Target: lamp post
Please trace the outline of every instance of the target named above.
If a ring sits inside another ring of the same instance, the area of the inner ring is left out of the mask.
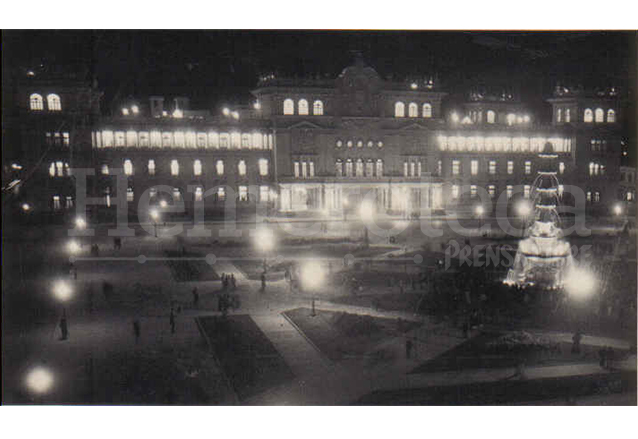
[[[54,283],[53,288],[53,294],[56,299],[63,304],[62,312],[62,316],[60,322],[60,327],[62,335],[62,340],[66,340],[68,337],[68,329],[66,315],[65,303],[71,299],[73,295],[73,290],[71,286],[65,280],[59,280]]]
[[[150,211],[150,215],[153,220],[154,226],[154,235],[157,239],[158,236],[157,231],[157,225],[159,217],[159,211],[158,213],[157,209],[153,209]]]
[[[26,374],[24,380],[24,384],[29,391],[37,397],[37,402],[42,404],[42,397],[52,389],[55,380],[53,374],[50,369],[43,365],[39,365],[31,368]]]
[[[325,277],[325,271],[323,266],[317,261],[312,260],[304,263],[301,268],[300,275],[303,289],[308,291],[312,294],[311,311],[311,316],[316,316],[315,307],[315,296],[320,287],[323,285]]]
[[[369,241],[368,228],[365,222],[365,218],[373,218],[375,211],[373,206],[371,202],[365,199],[361,204],[359,210],[360,215],[364,230],[364,244],[367,248],[369,245]]]
[[[477,205],[475,208],[475,215],[478,217],[479,221],[479,233],[482,226],[482,220],[484,213],[484,207],[481,205]]]

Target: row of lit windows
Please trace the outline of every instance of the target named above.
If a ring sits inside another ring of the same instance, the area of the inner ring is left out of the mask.
[[[593,122],[600,123],[605,122],[605,113],[602,108],[598,108],[594,111],[588,107],[584,112],[584,122],[589,123]],[[616,115],[614,109],[609,109],[607,112],[607,122],[612,123],[616,122]]]
[[[60,161],[56,161],[51,163],[49,169],[49,175],[52,177],[58,177],[71,176],[71,169],[68,163]]]
[[[114,131],[103,130],[93,133],[93,146],[98,148],[107,147],[150,147],[203,148],[266,149],[272,149],[273,140],[272,135],[257,133],[241,133],[237,132],[227,133],[207,132],[190,132],[178,131],[172,132],[166,131],[162,132],[158,131]]]
[[[60,195],[55,195],[52,197],[52,201],[53,209],[58,210],[62,208],[61,197]],[[72,196],[66,196],[65,199],[65,209],[69,209],[74,207],[74,201]]]
[[[315,176],[315,166],[314,161],[307,161],[294,161],[293,166],[294,176],[298,178],[311,178]]]
[[[454,177],[462,174],[462,165],[461,160],[457,159],[451,160],[451,173]],[[479,160],[474,159],[470,161],[470,173],[473,177],[479,174]],[[497,174],[497,160],[490,160],[488,163],[488,173],[492,175]],[[524,173],[529,176],[532,172],[532,161],[524,161]],[[514,174],[514,161],[508,159],[507,164],[507,174],[511,175]],[[558,174],[564,174],[565,170],[565,162],[559,162],[558,169]]]
[[[339,158],[335,163],[336,170],[335,168],[337,178],[338,177],[383,177],[383,161],[377,158],[376,162],[372,159],[367,159],[364,163],[364,159],[358,159],[355,161],[347,158],[345,162]]]
[[[441,135],[437,138],[439,149],[443,151],[493,152],[510,152],[533,153],[542,152],[544,147],[547,142],[551,143],[555,152],[562,152],[566,153],[571,152],[571,138],[516,137],[496,136],[491,136],[487,137],[481,136],[449,136]]]
[[[413,102],[408,104],[408,117],[413,118],[419,117],[419,105]],[[421,105],[421,117],[426,118],[432,118],[432,105],[429,103],[425,103]],[[400,118],[405,117],[405,104],[399,101],[395,103],[395,117]]]
[[[69,146],[70,142],[69,132],[46,132],[45,135],[46,146]]]
[[[30,110],[35,111],[40,111],[44,110],[44,100],[41,94],[33,93],[30,97]],[[61,111],[61,102],[60,97],[56,94],[48,94],[47,97],[47,107],[49,111]]]
[[[291,99],[285,99],[283,103],[283,115],[295,115],[295,102]],[[297,115],[309,115],[309,102],[305,99],[300,99],[297,104]],[[319,100],[315,100],[313,104],[313,115],[324,115],[324,107],[323,102]]]
[[[590,162],[589,167],[589,174],[590,176],[594,176],[605,175],[605,166],[600,164],[601,163]]]
[[[505,123],[510,126],[517,124],[528,124],[531,120],[530,116],[521,114],[510,113],[505,116]],[[483,111],[473,111],[475,110],[469,112],[469,116],[467,116],[460,121],[464,124],[482,123],[483,115]],[[492,110],[488,110],[486,113],[486,121],[488,124],[492,124],[496,123],[496,113]],[[459,121],[459,117],[456,113],[452,113],[451,120],[455,123]]]
[[[259,202],[268,202],[276,197],[269,186],[259,186]],[[225,186],[218,186],[214,194],[207,194],[206,197],[214,196],[214,201],[221,202],[226,200],[227,192]],[[250,200],[250,194],[247,186],[240,185],[237,192],[238,196],[236,201],[246,202]],[[196,202],[200,202],[204,200],[204,189],[201,185],[194,188],[192,200]],[[183,201],[182,192],[180,188],[173,188],[171,195],[172,201],[176,202]],[[157,202],[159,198],[157,189],[153,187],[149,189],[149,197],[151,202]],[[128,186],[126,196],[128,202],[133,202],[135,198],[134,188]],[[106,203],[110,208],[111,202],[110,189],[107,186],[105,193],[105,199]]]
[[[258,172],[260,176],[268,176],[269,172],[269,163],[268,159],[262,158],[257,161]],[[193,163],[193,176],[201,176],[203,173],[203,168],[202,161],[197,159]],[[170,172],[172,176],[179,176],[180,170],[179,160],[173,159],[170,163]],[[124,173],[127,175],[133,175],[134,171],[133,162],[129,159],[125,159],[123,165]],[[245,176],[247,173],[247,165],[245,160],[239,160],[237,163],[237,171],[240,176]],[[156,175],[156,167],[155,160],[151,159],[148,160],[147,169],[148,175]],[[215,167],[217,175],[224,175],[224,160],[216,160]],[[109,175],[109,168],[107,164],[103,164],[101,168],[102,175]]]
[[[590,144],[591,142],[591,151],[594,152],[607,152],[607,141],[605,140],[595,139],[591,139]]]
[[[457,200],[463,195],[470,198],[478,198],[478,185],[472,185],[466,186],[466,191],[461,195],[461,186],[457,185],[451,185],[451,195],[453,199]],[[497,198],[497,185],[490,184],[485,188],[490,198]],[[511,199],[514,194],[514,185],[506,185],[506,193],[507,199]],[[523,198],[530,198],[531,192],[531,185],[523,185]],[[559,185],[557,189],[558,196],[562,196],[564,192],[564,185]]]
[[[587,189],[586,194],[586,199],[588,203],[599,203],[601,200],[600,192],[596,190],[592,191]]]
[[[350,148],[354,147],[355,143],[353,140],[346,140],[345,145],[349,148]],[[357,148],[361,148],[364,146],[364,141],[360,139],[356,141],[356,146]],[[371,148],[375,146],[375,142],[371,141],[373,140],[368,140],[365,144],[367,147]],[[344,141],[343,141],[339,139],[336,142],[336,148],[340,148],[344,146]],[[377,143],[376,141],[376,146],[380,148],[384,146],[382,141],[378,141]]]

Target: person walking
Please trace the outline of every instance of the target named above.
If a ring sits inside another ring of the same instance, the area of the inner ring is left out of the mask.
[[[138,319],[135,319],[133,322],[133,327],[136,345],[139,342],[141,331],[140,323]]]
[[[234,274],[232,274],[231,273],[230,278],[231,287],[233,291],[236,290],[236,280]]]
[[[198,307],[199,296],[198,291],[196,286],[192,291],[193,301],[193,308],[197,309]]]
[[[582,339],[582,335],[580,331],[578,331],[573,335],[572,340],[573,342],[571,352],[573,354],[580,354],[580,343]]]
[[[174,334],[175,332],[175,317],[174,312],[172,307],[171,309],[169,321],[171,328],[171,333]]]
[[[67,320],[65,310],[63,310],[63,312],[59,325],[61,332],[61,340],[67,340],[68,338],[68,331]]]
[[[266,288],[266,276],[265,272],[262,272],[261,277],[261,292],[265,292]]]

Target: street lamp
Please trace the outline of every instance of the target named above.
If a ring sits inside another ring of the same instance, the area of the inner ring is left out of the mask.
[[[312,293],[312,310],[311,315],[315,317],[315,295],[319,288],[323,285],[325,278],[325,271],[323,266],[317,261],[307,261],[302,266],[300,272],[300,276],[303,289]]]
[[[21,209],[25,212],[29,212],[31,210],[31,206],[27,203],[23,203],[21,206]]]
[[[25,384],[30,391],[38,395],[42,395],[48,392],[52,387],[54,383],[54,377],[51,371],[43,366],[36,366],[29,370],[25,378]]]
[[[623,211],[623,209],[619,202],[613,206],[613,211],[614,215],[618,216],[622,215]]]
[[[157,225],[159,217],[159,211],[158,213],[157,209],[151,209],[150,214],[154,224],[154,235],[157,239],[158,234],[157,233]]]
[[[168,205],[167,201],[163,199],[159,202],[161,208],[166,208]]]
[[[479,221],[479,230],[482,226],[482,220],[484,213],[484,207],[481,205],[477,205],[475,208],[475,215],[478,217]]]
[[[67,245],[67,249],[71,255],[75,255],[81,251],[81,247],[78,243],[78,242],[74,240],[70,240]]]
[[[364,243],[366,247],[369,245],[369,241],[368,228],[365,222],[365,218],[372,218],[375,212],[374,207],[370,201],[364,200],[361,204],[359,210],[364,229]]]
[[[267,257],[269,252],[273,249],[275,244],[273,234],[271,230],[263,228],[264,229],[259,229],[255,235],[255,243],[259,250],[263,255],[263,263],[264,271],[266,271],[267,265]]]
[[[83,230],[85,229],[87,225],[86,221],[83,217],[79,216],[78,216],[75,221],[76,226],[79,230]]]
[[[596,278],[590,271],[583,268],[575,267],[570,269],[565,278],[564,285],[569,295],[577,299],[586,299],[592,296],[592,294],[597,290],[598,282]]]
[[[54,283],[53,288],[53,293],[55,298],[64,303],[70,300],[73,295],[73,290],[70,284],[63,280],[59,280]]]

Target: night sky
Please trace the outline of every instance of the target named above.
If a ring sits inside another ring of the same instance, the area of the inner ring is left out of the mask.
[[[272,72],[287,76],[324,75],[336,76],[343,68],[352,63],[352,50],[361,50],[367,62],[383,76],[398,79],[436,75],[443,90],[449,92],[452,101],[463,99],[471,87],[503,86],[534,106],[542,107],[542,100],[549,96],[556,83],[603,87],[613,84],[626,88],[635,83],[635,44],[635,34],[618,32],[358,32],[257,31],[3,31],[3,61],[5,66],[85,65],[96,74],[100,87],[105,93],[104,110],[108,111],[111,101],[130,96],[165,95],[188,95],[193,107],[212,108],[216,105],[249,102],[249,90],[254,87],[260,74]]]

